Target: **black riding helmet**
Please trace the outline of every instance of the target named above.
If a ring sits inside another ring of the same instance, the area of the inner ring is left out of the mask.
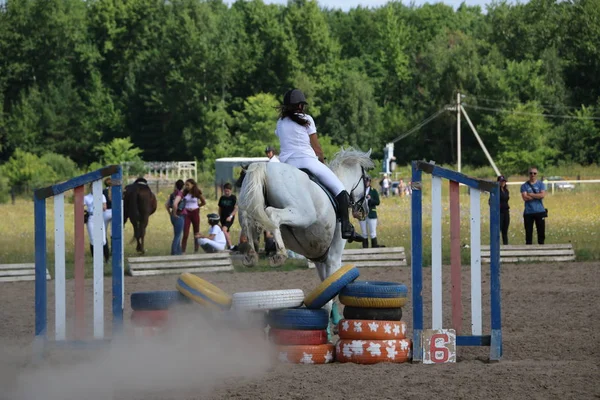
[[[305,96],[301,90],[297,89],[293,89],[288,91],[284,94],[284,98],[283,103],[285,106],[289,105],[304,104],[308,104],[306,100]]]
[[[211,213],[207,215],[208,220],[211,221],[219,221],[220,219],[219,215],[215,213]]]

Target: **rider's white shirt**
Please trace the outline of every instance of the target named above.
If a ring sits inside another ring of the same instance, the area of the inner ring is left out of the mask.
[[[93,199],[93,195],[94,194],[90,193],[86,195],[85,195],[83,200],[89,214],[93,216],[94,210]],[[103,194],[102,197],[102,204],[106,203],[106,198]]]
[[[301,118],[307,119],[310,124],[306,127],[302,126],[296,123],[289,118],[279,119],[274,133],[279,137],[281,150],[279,157],[280,161],[285,163],[289,158],[311,158],[318,159],[311,145],[309,136],[316,133],[317,131],[313,118],[309,115],[305,114],[300,114]]]
[[[278,162],[276,163],[280,162],[279,158],[276,155],[272,155],[274,156],[270,158],[268,162]]]

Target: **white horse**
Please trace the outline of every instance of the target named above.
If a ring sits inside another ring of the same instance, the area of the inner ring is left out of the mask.
[[[279,266],[284,263],[287,257],[286,247],[314,262],[320,278],[322,282],[341,267],[342,254],[346,241],[341,236],[341,224],[336,217],[336,210],[329,195],[304,172],[294,166],[283,163],[252,163],[248,168],[239,197],[239,207],[244,225],[243,229],[248,235],[249,243],[254,242],[252,236],[256,226],[273,232],[277,245],[277,254],[270,259],[271,266]],[[374,167],[370,157],[371,151],[363,152],[352,149],[342,149],[328,165],[339,178],[350,195],[350,204],[354,215],[363,219],[366,215],[365,184],[365,171]],[[244,265],[253,267],[259,258],[252,247],[244,259]],[[330,301],[326,307],[331,313],[333,307],[333,324],[340,321],[339,310]]]

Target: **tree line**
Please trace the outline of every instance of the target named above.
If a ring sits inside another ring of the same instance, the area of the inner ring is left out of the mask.
[[[522,172],[528,165],[595,164],[600,154],[600,0],[532,0],[525,4],[492,3],[485,8],[462,5],[456,9],[440,3],[415,7],[393,1],[380,8],[358,7],[346,12],[321,7],[315,0],[290,0],[286,6],[264,4],[262,0],[238,1],[229,6],[218,0],[5,0],[0,11],[0,164],[22,166],[23,160],[53,159],[56,164],[87,168],[106,159],[107,146],[122,147],[119,152],[149,161],[197,159],[205,170],[214,170],[214,158],[229,156],[262,156],[265,146],[278,144],[274,132],[278,105],[285,91],[295,86],[304,90],[326,149],[331,153],[341,145],[373,150],[373,158],[382,158],[384,145],[454,101],[458,91],[464,94],[463,105],[503,172]],[[439,164],[456,162],[455,112],[446,112],[412,135],[396,142],[395,156],[402,165],[413,159],[433,159]],[[463,163],[479,167],[488,163],[472,134],[463,133]]]

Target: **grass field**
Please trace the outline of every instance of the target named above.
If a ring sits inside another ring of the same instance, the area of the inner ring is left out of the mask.
[[[550,213],[546,223],[546,243],[573,243],[578,260],[600,260],[600,185],[589,185],[583,190],[548,194],[544,202]],[[33,202],[19,198],[15,204],[0,204],[2,219],[0,226],[0,264],[34,262],[34,229]],[[384,197],[378,211],[379,216],[378,235],[379,243],[388,246],[404,246],[410,262],[410,197]],[[156,213],[151,216],[146,238],[146,255],[169,255],[172,237],[172,227],[163,205],[169,192],[158,192],[159,207]],[[523,203],[518,192],[519,186],[510,186],[511,196],[511,223],[509,231],[510,244],[524,244],[524,230],[522,220]],[[425,178],[423,192],[424,263],[429,263],[431,254],[430,239],[431,232],[429,179]],[[461,188],[461,236],[463,244],[469,244],[469,199],[465,188]],[[68,244],[74,242],[73,207],[68,204],[65,211],[66,236],[68,250],[67,255],[68,270],[72,270],[73,246]],[[443,258],[445,263],[449,263],[449,222],[447,189],[444,185]],[[53,272],[53,203],[50,199],[47,204],[48,259],[50,272]],[[484,244],[489,242],[489,216],[486,196],[482,195],[481,205],[482,215],[481,237]],[[207,232],[206,213],[217,212],[217,202],[212,195],[207,198],[207,205],[201,209],[201,232]],[[135,245],[129,242],[134,232],[129,222],[125,229],[125,256],[135,256]],[[86,260],[88,275],[91,270],[91,259],[87,245],[88,237],[86,232]],[[237,242],[240,228],[237,220],[232,230],[232,239]],[[304,264],[291,259],[283,269],[292,269]],[[465,263],[469,262],[469,249],[464,249],[462,256]],[[359,248],[359,244],[351,243],[346,248]],[[188,240],[188,251],[192,245],[191,236]],[[108,264],[105,271],[111,271]]]

